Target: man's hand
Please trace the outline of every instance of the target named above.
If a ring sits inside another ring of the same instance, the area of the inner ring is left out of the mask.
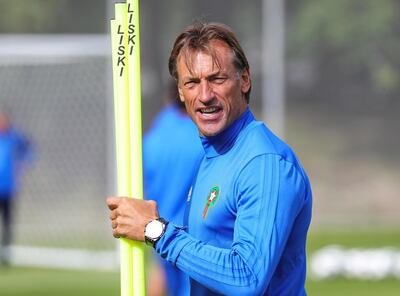
[[[111,211],[109,216],[112,222],[113,236],[117,238],[121,237],[139,241],[145,241],[144,232],[145,226],[152,220],[159,218],[159,217],[156,201],[150,201],[140,200],[124,197],[108,197],[106,202],[107,202],[108,207]]]

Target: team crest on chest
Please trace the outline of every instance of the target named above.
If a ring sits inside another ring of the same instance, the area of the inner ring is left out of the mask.
[[[203,211],[202,218],[205,219],[207,215],[209,208],[214,206],[218,199],[220,193],[220,189],[219,186],[215,186],[211,188],[206,201],[206,204]]]

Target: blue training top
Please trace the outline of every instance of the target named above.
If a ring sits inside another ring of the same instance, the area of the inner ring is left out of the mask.
[[[187,194],[193,181],[194,175],[201,159],[204,154],[198,135],[198,130],[190,118],[186,113],[180,111],[178,107],[174,104],[163,109],[158,115],[154,121],[151,128],[145,136],[143,143],[143,158],[145,195],[147,199],[157,200],[159,212],[161,216],[175,224],[182,225],[186,201]],[[189,291],[189,279],[184,273],[164,260],[162,263],[166,273],[167,281],[168,294],[176,296],[184,295],[188,295]]]
[[[191,295],[305,295],[306,257],[305,251],[306,237],[311,218],[311,189],[307,176],[290,147],[279,139],[262,123],[255,120],[248,108],[245,113],[225,130],[216,136],[201,138],[206,155],[201,164],[189,197],[187,229],[181,228],[170,223],[164,235],[156,244],[156,251],[191,277]]]
[[[18,163],[27,160],[31,153],[30,145],[28,141],[20,134],[14,129],[8,129],[10,130],[0,133],[0,198],[12,198],[16,192],[18,185],[17,179],[18,173]]]

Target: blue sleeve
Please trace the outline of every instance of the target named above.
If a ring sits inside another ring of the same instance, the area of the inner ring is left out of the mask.
[[[12,134],[15,145],[15,155],[17,160],[25,165],[31,165],[33,164],[35,160],[35,156],[33,146],[30,140],[23,135],[23,134],[18,132],[14,130],[13,129]]]
[[[150,157],[152,153],[151,138],[148,132],[147,134],[145,134],[143,138],[143,142],[142,146],[143,146],[142,152],[143,164],[143,174],[144,196],[146,199],[154,195],[151,191],[151,187],[148,185],[152,183],[153,175],[153,171],[154,163],[153,161],[154,157]]]
[[[292,228],[293,224],[305,201],[306,190],[303,178],[296,166],[277,155],[261,155],[250,161],[240,174],[233,189],[237,205],[237,215],[234,230],[234,238],[230,249],[220,248],[206,244],[194,238],[183,230],[173,225],[169,225],[165,234],[156,245],[156,250],[164,258],[177,266],[195,280],[210,289],[220,293],[231,295],[258,295],[264,293],[279,262]]]

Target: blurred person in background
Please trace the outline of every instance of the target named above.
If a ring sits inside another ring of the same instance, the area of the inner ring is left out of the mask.
[[[197,23],[184,29],[175,41],[169,60],[170,74],[176,79],[181,101],[185,103],[187,112],[198,127],[205,155],[202,159],[187,200],[184,228],[168,221],[159,214],[156,201],[140,200],[124,197],[109,197],[107,201],[114,238],[122,237],[138,241],[144,241],[151,246],[166,260],[175,265],[190,277],[190,295],[305,295],[306,263],[306,239],[311,218],[312,196],[308,177],[292,149],[277,137],[261,122],[256,120],[249,107],[251,80],[248,61],[234,32],[224,24],[208,23]]]
[[[12,231],[11,227],[13,219],[13,207],[17,192],[18,192],[18,178],[22,171],[25,164],[26,164],[30,161],[32,153],[31,145],[28,139],[19,131],[13,128],[6,113],[0,110],[0,210],[2,226],[2,230],[0,254],[0,263],[3,265],[9,265],[9,248],[12,237]]]
[[[185,106],[179,99],[176,83],[171,80],[167,87],[166,106],[158,113],[149,130],[145,135],[143,141],[143,160],[145,196],[149,199],[153,199],[157,201],[159,211],[161,215],[176,225],[183,225],[184,212],[188,193],[198,166],[204,152],[199,139],[197,128],[186,112]],[[149,277],[149,284],[147,293],[149,296],[168,295],[174,296],[189,295],[189,279],[185,274],[170,263],[160,258],[156,258],[156,264],[152,267]]]

